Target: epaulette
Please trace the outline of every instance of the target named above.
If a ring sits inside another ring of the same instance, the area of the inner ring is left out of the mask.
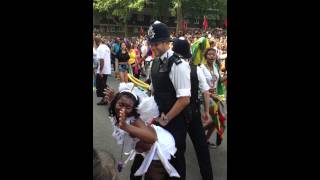
[[[183,62],[182,61],[181,59],[178,55],[174,53],[171,58],[172,58],[173,62],[177,65]]]

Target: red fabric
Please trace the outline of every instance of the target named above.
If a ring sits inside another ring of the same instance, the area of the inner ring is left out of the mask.
[[[225,117],[219,112],[221,111],[218,111],[219,117],[219,119],[220,123],[224,125],[225,123]]]
[[[144,31],[141,25],[140,30],[140,35],[143,36],[144,36]]]
[[[184,30],[184,19],[181,23],[182,30]]]
[[[205,32],[208,26],[208,22],[206,18],[206,16],[204,16],[203,24],[204,30]]]
[[[184,19],[182,22],[182,24],[183,30],[186,31],[187,29],[187,23]]]
[[[219,110],[218,112],[218,120],[220,123],[220,128],[217,128],[218,134],[219,135],[222,140],[223,138],[223,136],[225,124],[225,118],[220,112]]]
[[[141,63],[140,60],[141,62],[140,55],[140,50],[138,49],[134,49],[135,53],[136,53],[136,57],[135,64],[140,64]],[[138,74],[139,69],[139,65],[136,65],[134,68],[134,73],[137,74]]]
[[[227,19],[225,19],[224,22],[224,27],[227,28]]]

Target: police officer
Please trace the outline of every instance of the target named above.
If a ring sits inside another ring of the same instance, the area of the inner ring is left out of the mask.
[[[189,106],[191,93],[190,72],[189,64],[174,53],[170,48],[170,37],[167,25],[166,25],[156,20],[149,28],[148,33],[148,39],[155,56],[151,69],[151,87],[150,87],[159,108],[160,116],[157,120],[158,124],[170,132],[173,136],[175,140],[177,151],[174,158],[171,159],[170,162],[178,172],[181,180],[185,179],[186,171],[185,159],[184,155],[186,147],[187,119],[191,117],[187,110]],[[167,177],[167,179],[176,179]]]
[[[200,102],[198,94],[199,88],[204,98],[204,117],[208,120],[210,116],[209,113],[209,90],[210,88],[206,81],[205,77],[201,69],[197,66],[190,62],[191,74],[190,73],[191,81],[191,99],[190,104],[192,111],[192,119],[188,122],[187,131],[191,139],[196,152],[197,157],[201,175],[203,180],[213,180],[213,173],[212,168],[208,146],[206,140],[205,132],[202,125],[201,120],[200,106]],[[192,55],[191,56],[190,49],[190,45],[186,39],[182,37],[175,39],[172,50],[176,53],[180,55],[185,59],[190,59]]]

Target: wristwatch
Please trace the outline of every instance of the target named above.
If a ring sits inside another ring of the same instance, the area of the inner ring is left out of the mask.
[[[169,120],[167,116],[163,113],[162,112],[162,117],[165,122],[168,122]]]

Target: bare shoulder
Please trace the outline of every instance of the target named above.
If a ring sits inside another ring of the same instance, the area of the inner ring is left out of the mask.
[[[143,120],[139,118],[138,118],[134,120],[132,124],[134,126],[139,127],[146,126]]]
[[[155,132],[154,128],[148,125],[148,127],[143,120],[139,118],[135,120],[132,124],[133,126],[141,128],[146,128],[150,129]]]

